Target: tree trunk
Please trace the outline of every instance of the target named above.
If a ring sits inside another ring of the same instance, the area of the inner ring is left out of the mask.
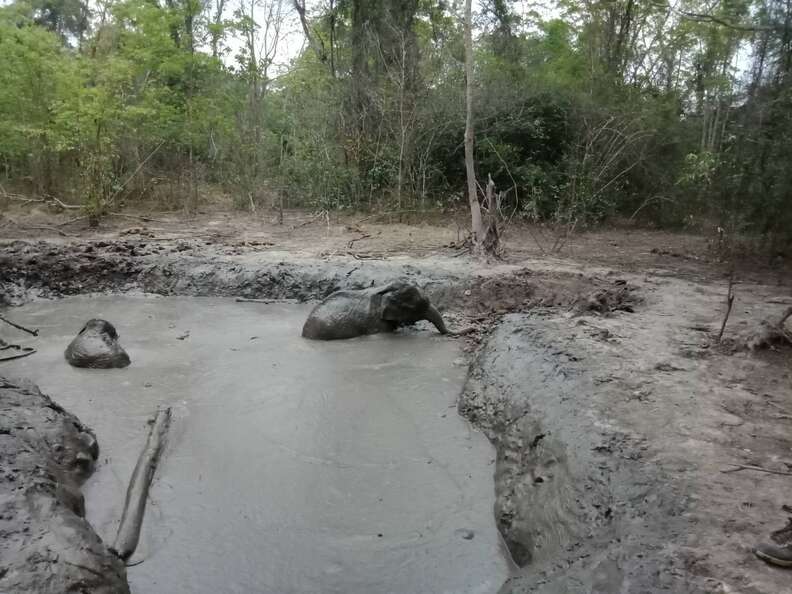
[[[472,228],[472,239],[474,253],[481,254],[483,234],[483,228],[481,212],[478,195],[473,153],[474,145],[473,110],[473,55],[472,32],[472,0],[465,0],[465,9],[464,38],[465,46],[466,98],[466,123],[464,139],[465,155],[465,161]]]

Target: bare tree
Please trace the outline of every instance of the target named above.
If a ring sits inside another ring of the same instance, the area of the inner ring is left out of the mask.
[[[254,211],[256,188],[263,173],[262,158],[264,99],[271,81],[270,77],[284,33],[283,29],[287,16],[284,6],[284,0],[239,0],[236,16],[240,22],[240,32],[243,42],[242,51],[238,59],[243,68],[243,75],[248,85],[247,106],[237,114],[237,118],[244,164],[242,173],[246,194],[245,201]]]
[[[310,47],[312,48],[320,62],[327,63],[332,77],[336,78],[335,51],[335,41],[336,9],[335,0],[330,0],[328,13],[330,29],[329,52],[325,45],[325,43],[318,31],[310,27],[306,13],[306,0],[293,0],[292,4],[298,15],[305,38]]]
[[[466,99],[466,122],[464,139],[465,155],[465,161],[469,201],[471,213],[472,233],[472,238],[474,253],[480,254],[482,250],[482,242],[484,235],[483,223],[479,201],[474,161],[473,90],[473,54],[472,31],[472,0],[465,0],[464,29],[466,87],[465,95]]]
[[[226,0],[213,0],[210,28],[210,43],[213,57],[219,57],[219,45],[222,34],[223,18],[226,4]]]

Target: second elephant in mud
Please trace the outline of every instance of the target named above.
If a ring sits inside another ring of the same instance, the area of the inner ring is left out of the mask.
[[[119,337],[115,328],[111,323],[100,319],[93,319],[88,321],[79,333],[68,346],[64,354],[67,361],[74,367],[89,368],[122,368],[130,365],[130,358],[119,343]]]
[[[402,326],[409,325],[421,320],[429,320],[443,335],[448,332],[441,315],[417,287],[404,282],[397,282],[385,286],[359,290],[342,290],[331,294],[313,309],[303,327],[302,336],[311,339],[324,340],[345,339],[365,335],[393,331]]]

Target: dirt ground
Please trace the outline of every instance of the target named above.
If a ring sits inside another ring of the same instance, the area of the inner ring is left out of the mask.
[[[460,410],[488,435],[498,450],[496,520],[521,570],[504,588],[504,592],[707,592],[771,594],[792,592],[792,572],[765,565],[750,549],[786,523],[792,497],[792,348],[751,351],[738,348],[764,319],[777,320],[792,303],[792,270],[783,257],[741,257],[734,271],[736,300],[721,345],[716,338],[724,314],[729,266],[718,258],[713,242],[699,236],[633,229],[601,231],[572,236],[559,253],[548,255],[551,237],[541,229],[513,226],[507,230],[504,260],[488,263],[475,262],[461,249],[461,224],[406,224],[380,217],[316,217],[307,213],[286,212],[281,226],[272,214],[204,213],[188,220],[179,214],[113,216],[95,230],[64,215],[18,209],[0,218],[0,294],[8,303],[82,292],[140,290],[168,294],[314,299],[342,286],[365,286],[400,274],[423,286],[454,325],[474,328],[465,338],[471,358],[470,380],[460,400]]]

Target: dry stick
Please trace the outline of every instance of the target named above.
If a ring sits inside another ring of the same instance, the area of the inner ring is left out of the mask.
[[[722,473],[728,473],[737,472],[743,470],[750,470],[785,476],[792,476],[792,472],[778,471],[757,466],[749,465],[731,464],[737,468],[721,470]]]
[[[487,138],[487,141],[494,152],[506,170],[512,182],[513,188],[515,192],[515,199],[516,205],[519,205],[519,198],[516,181],[513,177],[508,166],[489,138]],[[527,229],[529,234],[540,251],[541,255],[546,255],[546,251],[537,238],[530,226],[528,226]],[[517,206],[515,206],[515,210],[506,223],[506,227],[511,222],[516,212]]]
[[[727,308],[722,323],[717,339],[719,343],[721,342],[725,329],[733,304],[735,297],[733,289],[734,273],[734,264],[732,264],[729,280],[727,298]]]
[[[236,298],[235,301],[241,303],[255,303],[270,304],[274,302],[273,300],[261,299]]]
[[[401,210],[389,211],[384,212],[376,213],[369,215],[357,221],[351,225],[356,226],[371,219],[386,216],[390,216],[398,214],[417,213],[427,213],[432,211],[427,210],[417,209],[405,209]]]
[[[30,350],[23,353],[4,357],[0,357],[0,362],[8,361],[23,358],[31,355],[37,352],[34,348]]]
[[[173,221],[164,220],[150,217],[142,215],[134,215],[122,213],[113,212],[109,212],[108,215],[136,220],[140,220],[146,222],[172,223]]]
[[[65,203],[56,197],[54,196],[48,196],[49,199],[53,201],[57,204],[62,208],[67,209],[79,209],[84,208],[80,205],[73,205]]]
[[[117,196],[124,190],[126,186],[140,171],[155,153],[162,147],[166,140],[162,140],[146,157],[133,172],[104,204],[103,207],[105,208],[111,205]]]
[[[26,229],[37,230],[46,230],[55,232],[62,236],[67,237],[76,237],[75,235],[67,233],[62,230],[55,227],[42,225],[30,225],[22,223],[20,226]]]
[[[773,401],[768,399],[766,402],[767,404],[772,406],[779,410],[786,415],[792,415],[789,411],[784,408]]]
[[[34,336],[38,336],[39,330],[37,329],[30,329],[11,321],[4,317],[0,315],[0,320],[10,325],[15,328],[23,331]]]
[[[117,556],[124,560],[128,559],[134,552],[138,543],[143,520],[148,492],[157,466],[171,418],[171,408],[158,411],[147,439],[146,445],[141,454],[134,469],[127,492],[124,508],[116,539],[111,549]]]
[[[349,249],[353,248],[355,242],[360,241],[367,238],[369,238],[372,236],[369,234],[365,234],[365,233],[358,238],[354,238],[348,242],[348,247]]]
[[[82,216],[80,216],[72,218],[68,220],[57,224],[58,227],[62,227],[90,218],[86,215]]]
[[[316,220],[325,215],[327,212],[326,210],[322,210],[314,215],[309,219],[291,227],[291,231],[293,231],[304,226],[306,226],[312,223]]]
[[[784,326],[788,318],[792,317],[792,306],[790,306],[784,313],[778,323],[779,328],[783,329]]]

